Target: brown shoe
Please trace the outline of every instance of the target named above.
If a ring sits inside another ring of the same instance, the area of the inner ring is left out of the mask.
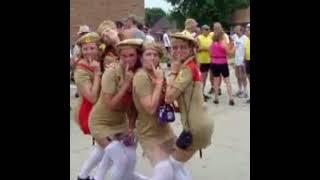
[[[234,106],[234,104],[235,104],[233,99],[231,99],[230,101],[229,99],[229,104],[230,106]]]

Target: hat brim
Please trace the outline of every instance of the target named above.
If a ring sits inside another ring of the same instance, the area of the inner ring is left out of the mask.
[[[137,46],[141,46],[143,42],[143,40],[141,39],[127,39],[125,40],[124,40],[120,42],[116,45],[117,48],[123,46],[135,46],[133,47]]]
[[[190,38],[181,34],[171,34],[173,35],[169,35],[173,38],[180,39],[190,41],[195,45],[197,44],[197,42],[194,38]]]

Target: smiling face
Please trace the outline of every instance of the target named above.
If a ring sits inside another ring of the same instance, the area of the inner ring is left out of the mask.
[[[81,46],[81,50],[82,56],[86,59],[97,59],[99,51],[98,52],[98,47],[96,43],[85,43],[87,44],[82,44]]]
[[[181,39],[178,39],[174,38],[172,42],[172,55],[174,59],[178,59],[182,60],[187,58],[192,52],[192,48],[189,42]]]

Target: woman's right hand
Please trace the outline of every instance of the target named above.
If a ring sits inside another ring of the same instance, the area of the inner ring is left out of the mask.
[[[100,65],[98,61],[94,60],[93,59],[90,63],[90,67],[92,67],[93,68],[95,73],[100,73],[101,71]]]
[[[152,65],[153,72],[155,76],[155,80],[158,82],[160,82],[164,80],[164,73],[158,66],[157,70],[152,62],[151,66]]]

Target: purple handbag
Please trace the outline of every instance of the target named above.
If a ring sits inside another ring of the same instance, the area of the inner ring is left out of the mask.
[[[175,120],[174,108],[169,104],[164,104],[159,107],[159,115],[158,120],[159,124],[163,125],[167,123],[174,122]]]

